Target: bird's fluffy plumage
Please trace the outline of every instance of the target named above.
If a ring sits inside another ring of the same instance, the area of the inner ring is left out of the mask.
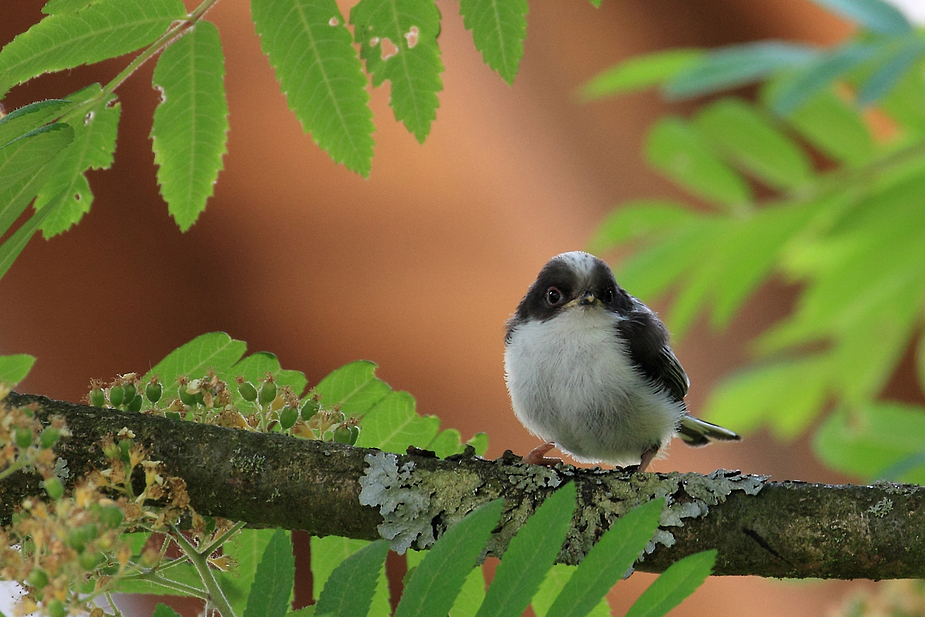
[[[572,252],[559,255],[547,262],[507,323],[505,360],[506,378],[515,414],[531,432],[583,462],[603,462],[619,465],[648,461],[663,444],[678,433],[690,445],[703,445],[711,439],[739,439],[735,433],[689,416],[683,399],[689,389],[687,376],[670,347],[668,331],[652,310],[620,287],[606,263],[586,252]]]

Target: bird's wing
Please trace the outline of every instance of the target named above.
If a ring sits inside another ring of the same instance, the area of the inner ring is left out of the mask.
[[[685,371],[669,346],[669,337],[667,329],[653,312],[637,301],[637,307],[616,324],[617,329],[621,332],[628,344],[630,354],[633,361],[647,378],[657,385],[664,388],[673,395],[677,401],[682,401],[689,389],[689,381]]]

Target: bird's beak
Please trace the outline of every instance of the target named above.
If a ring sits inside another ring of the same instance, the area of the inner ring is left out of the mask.
[[[599,302],[592,291],[588,290],[566,304],[566,306],[591,306]]]

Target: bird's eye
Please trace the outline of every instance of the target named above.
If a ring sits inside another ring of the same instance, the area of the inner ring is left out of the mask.
[[[563,298],[562,294],[558,288],[554,287],[551,287],[547,289],[545,298],[548,305],[552,306],[556,306],[561,302]]]
[[[606,304],[612,304],[615,298],[615,292],[613,288],[607,288],[604,292],[602,300]]]

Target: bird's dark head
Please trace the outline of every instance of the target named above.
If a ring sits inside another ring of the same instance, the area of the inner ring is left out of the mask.
[[[633,304],[629,295],[616,283],[612,270],[603,260],[585,252],[573,251],[558,255],[549,260],[539,273],[518,306],[512,322],[543,321],[551,319],[563,311],[600,308],[614,313],[625,313],[632,309]]]

